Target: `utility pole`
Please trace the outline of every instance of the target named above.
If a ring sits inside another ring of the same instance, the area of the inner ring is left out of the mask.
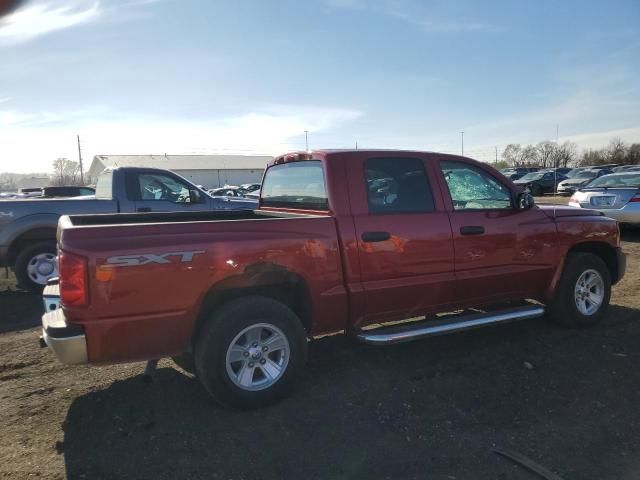
[[[496,145],[495,150],[495,163],[497,166],[498,160],[498,148]]]
[[[358,150],[358,143],[356,140],[355,145],[355,150]]]
[[[462,156],[464,156],[464,131],[461,131],[461,148]]]
[[[554,194],[557,194],[557,188],[558,184],[557,179],[557,172],[558,164],[557,153],[554,157]],[[556,149],[558,148],[559,140],[559,124],[557,124],[556,127]]]
[[[307,153],[309,151],[308,138],[308,131],[306,130],[304,131],[305,135],[305,141],[306,149]]]
[[[77,137],[78,155],[79,159],[80,175],[80,179],[82,184],[84,184],[83,173],[83,166],[81,150],[79,135],[78,133]]]

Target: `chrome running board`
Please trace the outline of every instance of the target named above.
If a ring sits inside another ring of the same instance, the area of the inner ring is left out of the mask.
[[[356,334],[356,338],[365,343],[375,345],[389,345],[411,341],[427,337],[457,332],[477,328],[484,326],[538,317],[544,315],[544,307],[532,305],[491,312],[461,315],[452,319],[426,320],[414,323],[367,330],[361,330]]]

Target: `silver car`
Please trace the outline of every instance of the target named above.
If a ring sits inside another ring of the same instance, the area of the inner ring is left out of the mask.
[[[634,224],[640,224],[640,172],[622,172],[602,176],[594,180],[574,193],[569,202],[570,206],[601,211],[607,216],[617,220],[621,223]]]

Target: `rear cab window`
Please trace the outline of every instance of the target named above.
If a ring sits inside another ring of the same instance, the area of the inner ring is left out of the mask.
[[[305,161],[292,162],[274,165],[268,168],[265,174],[261,192],[261,207],[325,211],[329,210],[329,206],[323,166],[319,160],[307,160]]]

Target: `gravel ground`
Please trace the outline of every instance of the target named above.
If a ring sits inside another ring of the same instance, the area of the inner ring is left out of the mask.
[[[539,319],[385,348],[354,345],[338,335],[313,341],[310,346],[310,359],[305,379],[296,395],[268,409],[242,413],[223,410],[210,400],[197,382],[168,361],[162,361],[152,384],[142,382],[143,363],[103,367],[70,367],[57,364],[50,353],[37,347],[40,299],[36,296],[8,290],[13,280],[0,280],[0,478],[66,478],[83,479],[140,478],[166,479],[187,478],[252,479],[334,478],[469,479],[532,479],[537,477],[492,452],[497,446],[516,450],[567,479],[640,479],[640,345],[640,230],[624,233],[624,248],[628,255],[628,270],[624,281],[613,289],[612,305],[602,326],[587,330],[561,330]]]

